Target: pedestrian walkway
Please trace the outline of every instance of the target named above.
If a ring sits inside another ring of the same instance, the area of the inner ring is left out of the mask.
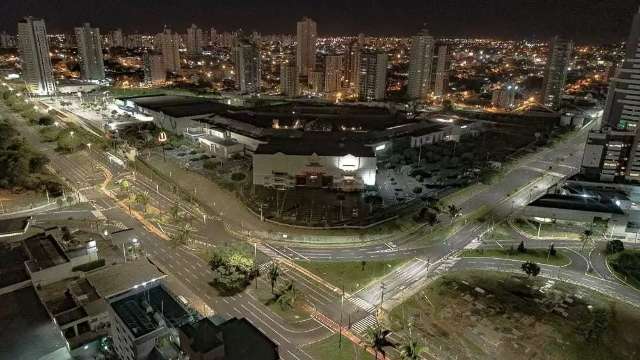
[[[356,296],[350,296],[347,300],[358,307],[359,308],[369,313],[374,313],[376,309],[375,306],[364,300]]]
[[[375,315],[371,314],[366,317],[355,323],[351,326],[351,330],[355,333],[361,335],[366,334],[368,328],[370,328],[378,326],[378,321]]]

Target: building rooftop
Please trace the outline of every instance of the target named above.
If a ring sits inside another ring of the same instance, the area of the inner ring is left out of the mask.
[[[29,263],[29,266],[32,271],[39,271],[54,266],[68,262],[69,260],[61,246],[51,234],[40,233],[23,240],[24,245],[31,259]]]
[[[131,293],[127,293],[110,303],[113,310],[117,315],[126,325],[133,335],[138,338],[165,326],[173,328],[178,328],[192,321],[192,317],[159,282],[155,286],[131,290]]]
[[[589,195],[585,196],[572,194],[568,195],[552,194],[547,194],[528,205],[530,206],[545,207],[579,211],[594,212],[617,214],[623,214],[624,212],[613,202]]]
[[[104,267],[86,274],[86,279],[93,287],[99,296],[105,299],[110,298],[125,292],[132,288],[135,288],[162,278],[167,276],[160,271],[152,264],[145,259],[136,261],[117,264],[110,266]]]
[[[29,226],[31,218],[30,216],[28,217],[22,217],[14,218],[0,219],[0,237],[9,236],[13,236],[25,233]]]
[[[190,348],[193,352],[205,354],[224,344],[224,360],[240,360],[244,359],[261,360],[274,360],[279,358],[277,345],[248,321],[244,318],[241,319],[233,318],[222,323],[216,324],[212,319],[206,318],[196,323],[184,325],[179,329],[191,340]]]
[[[358,157],[375,157],[374,151],[371,147],[344,138],[327,136],[316,136],[312,137],[305,137],[289,139],[275,139],[268,143],[259,145],[254,154],[275,154],[280,153],[288,155],[309,155],[316,154],[320,156],[343,156],[350,155]]]
[[[0,358],[9,359],[72,359],[65,345],[65,340],[59,330],[51,320],[44,307],[41,303],[33,287],[29,286],[0,296],[0,325],[0,335],[3,339],[0,343]]]
[[[188,96],[158,95],[145,96],[122,98],[119,100],[132,102],[138,106],[146,108],[155,111],[160,112],[173,117],[186,117],[202,115],[206,115],[225,112],[228,108],[228,105],[204,98]]]

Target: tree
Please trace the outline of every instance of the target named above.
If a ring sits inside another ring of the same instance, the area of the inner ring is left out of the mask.
[[[182,216],[182,212],[180,206],[178,202],[171,206],[169,210],[169,214],[171,218],[175,223],[179,223],[183,220]]]
[[[555,257],[557,254],[557,252],[554,246],[554,244],[551,244],[549,248],[549,255]]]
[[[147,212],[147,208],[150,201],[149,195],[146,193],[137,193],[135,197],[135,202],[139,205],[143,207],[143,210],[145,214]]]
[[[274,294],[274,289],[278,279],[280,276],[280,271],[279,267],[277,263],[273,263],[269,271],[268,276],[270,281],[272,294]]]
[[[436,214],[432,212],[427,212],[425,215],[425,222],[430,226],[435,226],[439,222]]]
[[[420,355],[425,349],[423,345],[419,342],[411,337],[406,337],[403,341],[398,350],[400,351],[401,359],[406,360],[415,360],[422,359]]]
[[[119,185],[120,185],[121,192],[122,191],[129,193],[130,184],[128,180],[125,179],[121,181]]]
[[[459,208],[454,204],[450,204],[446,209],[447,213],[450,216],[451,220],[451,224],[455,218],[461,215],[461,208]]]
[[[67,243],[72,241],[74,237],[72,233],[68,227],[67,226],[63,226],[61,229],[62,233],[62,238],[63,242]]]
[[[298,296],[298,291],[294,286],[293,282],[289,281],[288,284],[275,294],[275,303],[279,305],[283,310],[288,308],[292,308]]]
[[[441,212],[442,208],[442,205],[438,199],[431,197],[427,197],[425,201],[426,201],[426,203],[427,207],[433,210],[437,213]]]
[[[386,338],[390,332],[389,330],[386,330],[377,325],[375,327],[371,327],[367,328],[366,338],[367,342],[367,346],[371,347],[374,351],[376,360],[378,357],[378,353],[381,353],[384,357],[385,355],[384,347],[392,344]]]
[[[40,154],[34,154],[29,160],[29,172],[32,173],[41,173],[44,169],[45,166],[49,163],[49,159],[45,156]]]
[[[529,261],[525,262],[521,266],[522,271],[526,273],[529,277],[534,276],[534,277],[538,275],[539,274],[541,269],[540,268],[536,263]]]
[[[365,260],[362,260],[361,263],[361,271],[364,271],[367,263]]]
[[[195,232],[195,228],[193,228],[190,224],[186,223],[170,236],[171,241],[173,246],[176,247],[188,244],[191,239],[192,234]]]
[[[608,254],[613,254],[624,251],[624,245],[622,241],[618,240],[612,240],[607,242],[606,250]]]
[[[524,244],[524,241],[520,241],[522,242],[518,245],[517,250],[520,253],[526,253],[527,251],[527,250]]]
[[[241,248],[237,247],[225,247],[223,248],[215,248],[212,252],[209,264],[214,273],[212,285],[219,289],[225,294],[233,294],[243,290],[259,273],[255,267],[255,263],[253,257],[248,252]]]
[[[584,250],[585,245],[591,240],[593,233],[593,231],[589,229],[587,229],[580,235],[580,239],[582,242],[582,246],[581,250]]]

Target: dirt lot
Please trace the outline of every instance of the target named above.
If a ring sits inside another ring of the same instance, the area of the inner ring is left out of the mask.
[[[471,273],[462,272],[449,274],[439,279],[402,305],[394,309],[390,316],[389,325],[396,332],[402,332],[412,324],[415,333],[419,333],[430,352],[441,359],[635,359],[640,358],[640,343],[636,342],[640,334],[640,311],[628,305],[617,302],[590,291],[541,279],[529,280],[525,277],[490,272],[482,273]]]

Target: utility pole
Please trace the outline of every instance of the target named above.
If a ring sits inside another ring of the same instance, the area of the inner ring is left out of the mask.
[[[342,287],[341,302],[340,315],[339,334],[339,348],[341,348],[342,344],[342,335],[343,319],[343,315],[344,295],[344,284],[343,282]]]

